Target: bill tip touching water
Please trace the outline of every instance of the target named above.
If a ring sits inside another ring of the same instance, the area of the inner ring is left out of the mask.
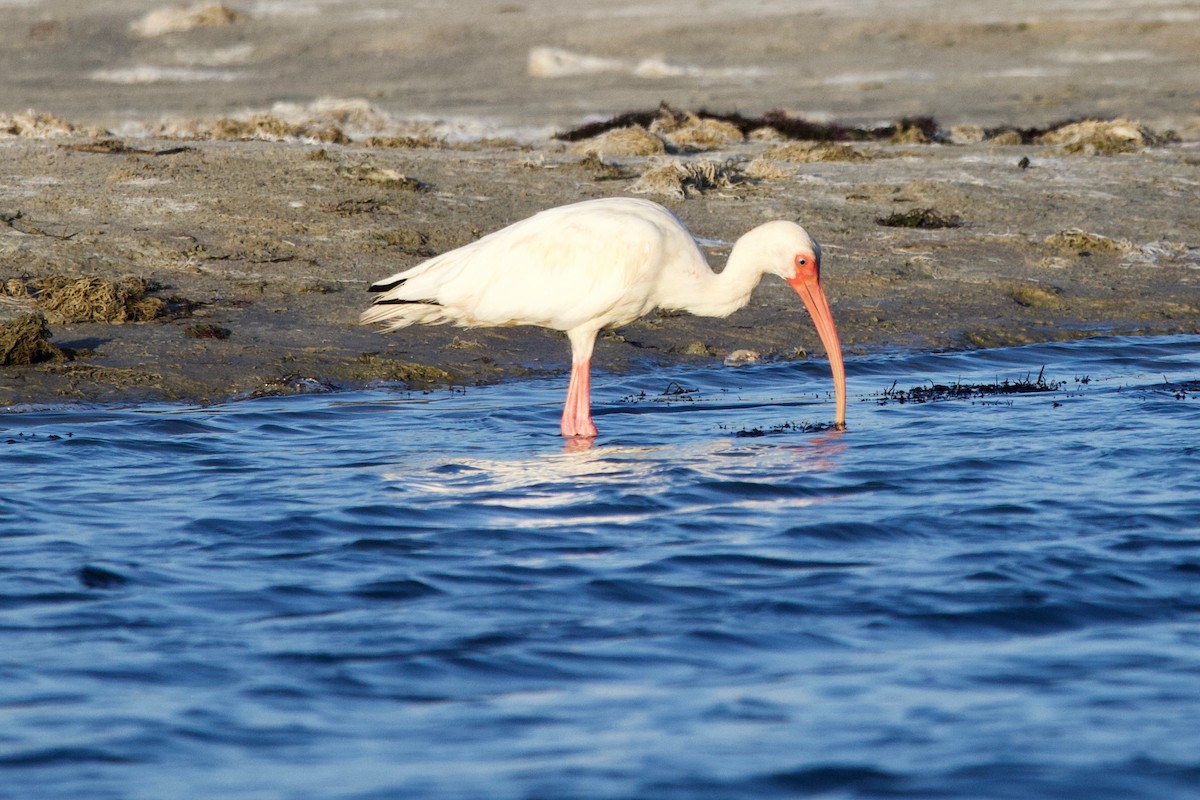
[[[836,393],[836,428],[845,428],[846,387],[841,348],[830,307],[820,282],[820,247],[800,225],[786,221],[765,222],[737,239],[724,270],[714,274],[693,236],[674,214],[659,204],[635,198],[605,198],[551,208],[371,285],[378,296],[361,317],[363,324],[381,324],[387,332],[416,324],[454,324],[465,327],[532,325],[566,332],[571,345],[572,365],[560,429],[564,436],[590,438],[598,434],[590,411],[590,363],[597,335],[604,329],[630,323],[657,308],[684,311],[701,316],[724,317],[745,306],[763,275],[777,275],[794,288],[811,316],[830,363]]]

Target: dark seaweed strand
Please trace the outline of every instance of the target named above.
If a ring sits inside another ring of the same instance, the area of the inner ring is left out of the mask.
[[[608,119],[586,124],[555,135],[555,138],[563,141],[572,142],[589,139],[612,130],[637,125],[648,127],[653,121],[659,117],[660,111],[635,111],[627,112]]]
[[[917,127],[929,141],[943,138],[936,119],[927,116],[917,117],[907,117],[887,125],[875,127],[848,126],[833,122],[816,122],[799,117],[791,116],[780,110],[773,110],[759,117],[746,117],[737,113],[723,114],[701,110],[697,115],[727,122],[736,126],[745,135],[758,128],[770,126],[788,139],[825,142],[842,141],[874,141],[887,140],[901,131]]]
[[[1034,144],[1040,137],[1064,127],[1086,121],[1110,121],[1114,118],[1110,115],[1083,115],[1059,120],[1042,127],[1031,127],[1001,126],[985,129],[985,138],[991,138],[1000,134],[1014,132],[1019,135],[1022,144]]]
[[[930,140],[943,138],[936,119],[926,116],[905,118],[887,125],[875,127],[848,126],[837,123],[816,122],[799,117],[791,116],[781,110],[774,110],[757,117],[748,117],[737,112],[715,112],[702,108],[696,113],[699,117],[721,121],[736,126],[744,136],[759,128],[772,127],[788,139],[811,141],[876,141],[889,139],[902,130],[917,128]],[[663,102],[656,110],[629,111],[604,120],[587,124],[556,134],[555,139],[571,142],[588,139],[612,130],[637,125],[647,127],[666,113],[681,122],[686,114]]]

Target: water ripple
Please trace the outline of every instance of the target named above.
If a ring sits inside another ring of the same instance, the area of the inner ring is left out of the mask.
[[[565,447],[555,430],[561,383],[546,380],[433,395],[385,391],[263,399],[211,407],[59,408],[0,414],[0,633],[0,784],[23,797],[475,797],[1187,797],[1199,782],[1200,650],[1200,450],[1189,433],[1200,428],[1200,338],[1101,339],[969,353],[912,354],[851,359],[850,430],[811,433],[828,415],[827,378],[819,363],[780,363],[735,370],[664,369],[595,379],[603,435],[591,448]],[[1042,371],[1065,386],[1056,392],[899,404],[877,402],[888,386],[1018,379]],[[697,389],[685,402],[652,399],[673,380]]]

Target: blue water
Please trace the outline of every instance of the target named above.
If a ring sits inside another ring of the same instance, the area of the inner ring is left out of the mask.
[[[1200,798],[1200,336],[1077,342],[968,353],[851,358],[849,431],[819,430],[833,416],[827,371],[819,362],[597,376],[594,391],[601,436],[591,449],[566,448],[557,433],[561,379],[430,394],[378,391],[262,399],[217,406],[25,410],[0,416],[0,797],[11,798],[1077,798]],[[1033,378],[1041,369],[1058,391],[922,403],[886,402],[886,388]]]

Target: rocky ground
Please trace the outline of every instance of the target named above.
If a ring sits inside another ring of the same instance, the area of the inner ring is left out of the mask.
[[[730,242],[756,223],[777,217],[800,220],[824,246],[824,281],[849,355],[893,348],[985,347],[1109,333],[1200,331],[1200,217],[1196,216],[1200,153],[1185,144],[1129,144],[1129,152],[1095,153],[1095,145],[859,142],[818,145],[770,139],[763,132],[698,152],[670,154],[668,132],[652,124],[665,152],[629,156],[604,137],[537,148],[501,143],[456,147],[208,140],[122,140],[91,136],[7,140],[2,146],[6,190],[0,216],[3,316],[11,321],[39,313],[58,353],[39,350],[32,365],[13,364],[0,370],[0,402],[10,404],[70,399],[215,401],[254,392],[397,381],[414,385],[481,382],[566,368],[567,346],[559,333],[524,329],[413,329],[385,336],[357,324],[370,282],[544,208],[576,200],[636,192],[658,199],[678,214],[699,237]],[[659,314],[604,336],[596,354],[600,369],[623,369],[642,359],[720,360],[733,350],[750,349],[767,359],[804,358],[818,343],[802,307],[782,282],[764,281],[749,306],[725,321]],[[718,267],[729,248],[715,246],[711,258]]]
[[[86,11],[52,0],[18,5],[0,37],[0,64],[8,76],[0,100],[0,404],[164,400],[211,402],[247,395],[395,382],[420,388],[565,372],[569,354],[561,333],[524,329],[411,329],[385,336],[357,324],[369,283],[550,206],[601,196],[636,194],[664,202],[701,238],[728,243],[762,220],[799,220],[824,247],[823,278],[848,356],[897,348],[974,348],[1114,333],[1148,334],[1200,330],[1200,126],[1195,35],[1155,4],[1113,4],[1085,17],[1015,0],[922,22],[896,9],[883,16],[777,11],[720,28],[715,8],[685,19],[647,10],[637,26],[596,22],[585,37],[563,13],[535,3],[480,6],[469,20],[416,11],[400,22],[344,14],[323,25],[213,4],[190,28],[151,30],[153,6],[131,0]],[[779,360],[822,356],[808,317],[786,284],[767,280],[747,307],[725,321],[659,314],[604,336],[595,355],[598,369],[624,370],[646,361],[719,362],[736,349]],[[520,118],[566,134],[587,110],[609,109],[612,121],[563,136],[469,136],[445,124],[395,125],[397,107],[416,109],[425,101],[454,114],[508,114],[493,130]],[[295,96],[319,97],[331,79],[375,99],[272,103],[244,76],[262,69]],[[799,50],[814,62],[775,61],[815,20],[824,32]],[[718,269],[729,250],[719,244],[709,249]],[[653,33],[666,55],[648,61]],[[212,59],[236,61],[214,78]],[[179,70],[189,52],[200,77]],[[312,64],[296,70],[293,52],[303,52]],[[495,91],[479,93],[489,74],[497,75]]]

